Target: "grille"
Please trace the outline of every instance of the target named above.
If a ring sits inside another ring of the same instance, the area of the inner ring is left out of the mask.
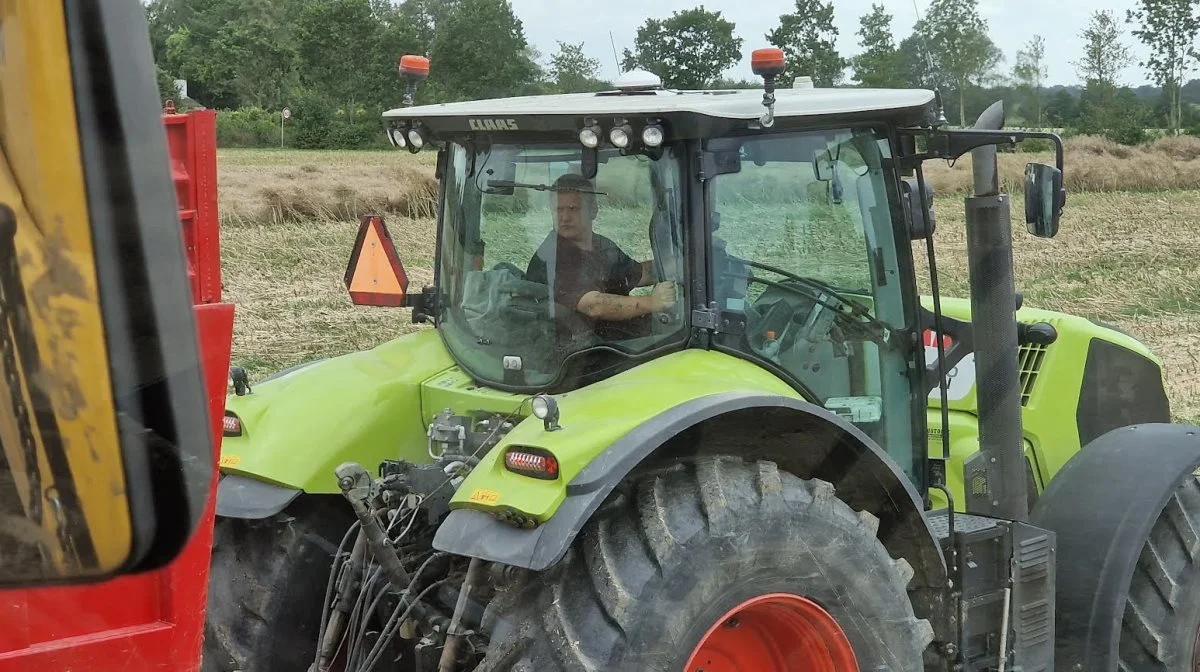
[[[1034,390],[1040,369],[1043,363],[1048,347],[1043,345],[1026,344],[1019,347],[1019,361],[1021,392],[1021,405],[1026,407]]]

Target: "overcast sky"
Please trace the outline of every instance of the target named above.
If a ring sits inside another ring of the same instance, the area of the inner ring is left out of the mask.
[[[1049,84],[1076,84],[1079,80],[1070,62],[1078,59],[1083,46],[1079,36],[1094,9],[1114,9],[1125,30],[1125,42],[1135,54],[1122,76],[1125,83],[1135,87],[1148,81],[1145,71],[1137,65],[1146,50],[1129,32],[1131,27],[1124,24],[1125,11],[1135,4],[1133,0],[980,0],[979,6],[993,40],[1005,54],[1004,71],[1010,72],[1017,51],[1035,33],[1045,37]],[[586,53],[601,61],[601,77],[613,78],[618,72],[609,37],[610,30],[618,53],[633,44],[637,28],[648,18],[666,18],[676,11],[693,7],[699,3],[682,0],[607,0],[603,3],[556,0],[512,0],[512,5],[524,25],[527,37],[547,58],[557,50],[556,40],[574,43],[583,42]],[[779,15],[794,9],[793,0],[705,0],[704,6],[734,22],[746,56],[743,62],[729,71],[728,76],[750,78],[749,54],[754,48],[766,46],[765,34],[777,24]],[[834,0],[836,24],[839,30],[839,51],[844,57],[858,53],[858,18],[870,10],[871,0]],[[910,33],[916,17],[913,0],[881,0],[893,18],[897,43]],[[923,16],[930,0],[915,0]]]

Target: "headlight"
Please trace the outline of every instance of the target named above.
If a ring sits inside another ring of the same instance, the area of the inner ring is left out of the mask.
[[[622,124],[611,129],[609,136],[610,141],[615,147],[623,149],[628,148],[631,140],[632,130],[628,124]]]
[[[560,415],[556,400],[552,396],[546,395],[539,395],[532,398],[531,405],[532,414],[538,419],[543,420],[545,431],[556,431],[561,428],[558,423]]]
[[[662,145],[665,139],[665,135],[661,126],[651,124],[645,127],[642,133],[642,142],[647,147],[656,148]]]
[[[393,128],[390,134],[393,140],[393,143],[399,148],[406,148],[408,143],[403,128]]]
[[[540,395],[533,398],[531,403],[533,416],[544,421],[550,414],[552,407],[556,404],[550,396]]]
[[[422,149],[425,143],[425,139],[420,130],[416,128],[412,128],[408,132],[407,136],[409,143],[413,149],[419,150]]]
[[[579,134],[580,141],[586,148],[593,149],[599,146],[600,140],[600,133],[598,128],[594,126],[588,126],[581,130]]]

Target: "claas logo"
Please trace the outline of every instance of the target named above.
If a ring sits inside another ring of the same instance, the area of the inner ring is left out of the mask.
[[[474,131],[518,131],[519,127],[515,119],[469,119],[469,128]]]

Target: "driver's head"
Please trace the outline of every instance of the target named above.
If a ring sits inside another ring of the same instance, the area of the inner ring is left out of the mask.
[[[567,173],[554,181],[551,202],[554,212],[555,232],[563,239],[580,242],[586,242],[591,236],[593,223],[597,213],[596,195],[588,192],[595,191],[591,181],[577,174]]]

